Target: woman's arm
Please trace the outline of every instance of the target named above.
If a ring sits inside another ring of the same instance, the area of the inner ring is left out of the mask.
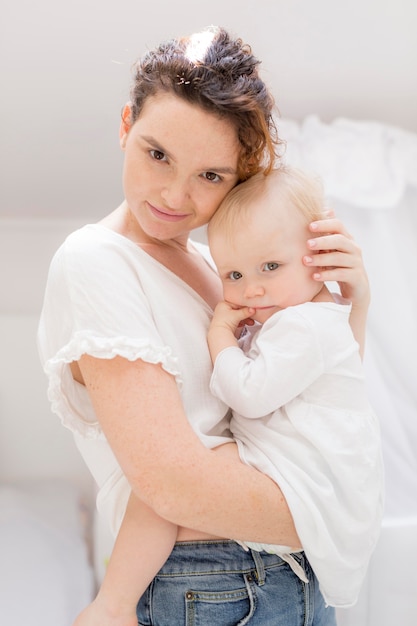
[[[278,486],[267,476],[233,458],[228,458],[204,447],[192,429],[186,417],[175,380],[158,364],[151,364],[140,360],[132,362],[120,357],[101,360],[84,354],[78,363],[103,431],[135,494],[162,517],[176,524],[222,537],[296,546],[300,545],[288,506]]]
[[[311,256],[304,257],[304,264],[318,269],[312,276],[320,282],[329,281],[334,281],[339,284],[342,296],[352,303],[352,309],[350,317],[350,324],[355,338],[359,344],[362,357],[364,352],[367,314],[370,302],[370,288],[360,249],[341,222],[336,217],[317,221],[310,224],[310,229],[314,234],[323,233],[323,236],[316,236],[308,241],[308,246],[312,252]]]

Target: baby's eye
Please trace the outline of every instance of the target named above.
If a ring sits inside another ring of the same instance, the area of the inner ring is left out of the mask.
[[[162,161],[166,159],[166,157],[164,153],[156,149],[151,149],[150,152],[151,157],[155,160],[160,161]]]
[[[222,180],[222,179],[219,175],[214,172],[205,172],[201,175],[208,181],[211,182],[218,182]]]
[[[275,262],[268,262],[264,264],[263,269],[265,271],[272,271],[276,270],[279,266],[279,264]]]
[[[229,279],[233,281],[236,281],[242,278],[242,274],[240,272],[236,271],[232,271],[228,276]]]

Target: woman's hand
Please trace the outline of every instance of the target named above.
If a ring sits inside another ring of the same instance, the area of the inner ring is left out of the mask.
[[[302,258],[305,265],[315,269],[313,275],[314,279],[321,282],[328,281],[334,281],[339,284],[341,295],[352,303],[351,326],[355,336],[363,352],[364,344],[366,318],[370,300],[370,291],[368,278],[363,262],[361,250],[340,220],[331,216],[325,219],[316,221],[310,224],[309,229],[315,234],[314,238],[308,240],[307,244],[312,253]]]
[[[309,224],[311,232],[318,235],[308,241],[308,246],[313,255],[304,257],[304,264],[318,269],[313,275],[314,279],[320,281],[334,281],[339,283],[342,296],[352,302],[353,306],[368,306],[370,298],[369,284],[362,258],[361,250],[339,219],[332,217]]]

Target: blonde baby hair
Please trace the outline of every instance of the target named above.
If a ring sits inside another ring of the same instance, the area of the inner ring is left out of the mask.
[[[306,225],[313,221],[324,218],[324,198],[323,187],[320,179],[297,168],[283,165],[278,168],[272,170],[267,174],[259,173],[238,185],[229,192],[210,221],[208,228],[208,238],[220,230],[224,236],[232,236],[235,229],[249,218],[253,210],[254,202],[258,206],[262,204],[263,199],[273,194],[278,208],[284,204],[291,207],[300,212],[305,218]]]

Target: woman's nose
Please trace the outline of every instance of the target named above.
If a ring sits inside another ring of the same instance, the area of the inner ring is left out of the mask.
[[[186,202],[190,195],[188,181],[180,178],[180,177],[170,178],[161,194],[163,199],[167,205],[168,208],[180,210],[184,207]]]

